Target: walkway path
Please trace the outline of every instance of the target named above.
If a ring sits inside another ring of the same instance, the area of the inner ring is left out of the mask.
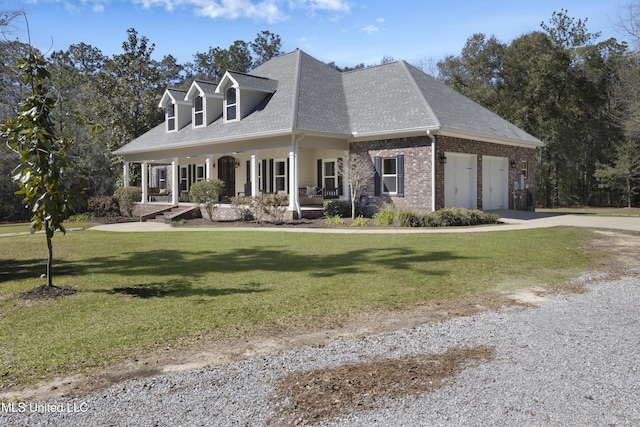
[[[492,226],[444,228],[379,228],[375,227],[323,228],[288,227],[227,227],[223,226],[201,227],[174,227],[168,224],[153,222],[141,222],[101,225],[91,228],[91,230],[119,232],[201,231],[268,231],[291,232],[326,233],[345,234],[349,233],[370,234],[447,233],[501,231],[551,227],[558,226],[568,226],[627,230],[640,232],[640,217],[577,215],[559,215],[540,213],[503,210],[505,211],[495,211],[501,218],[503,224]]]

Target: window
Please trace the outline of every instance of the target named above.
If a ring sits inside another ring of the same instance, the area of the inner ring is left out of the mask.
[[[202,126],[204,123],[203,97],[198,95],[194,99],[194,126]]]
[[[181,191],[188,191],[189,189],[189,180],[188,167],[186,166],[180,166],[179,182],[179,186]]]
[[[232,121],[237,119],[237,109],[236,88],[230,87],[226,92],[226,97],[225,101],[226,105],[226,121]]]
[[[166,172],[167,174],[166,168],[159,168],[157,172],[157,187],[161,189],[166,189]]]
[[[337,173],[336,160],[323,160],[323,173],[322,188],[337,188]]]
[[[175,104],[171,103],[167,105],[166,115],[167,113],[167,127],[168,131],[174,131],[176,128],[175,106]]]
[[[396,157],[384,158],[377,156],[374,157],[374,168],[375,172],[374,187],[374,196],[380,196],[383,194],[393,195],[399,197],[404,197],[404,155],[397,155]]]
[[[527,161],[521,161],[521,175],[525,178],[527,177],[527,173],[528,167]]]
[[[382,192],[386,194],[396,194],[398,189],[397,182],[397,158],[383,158],[382,161],[382,178],[383,188]]]
[[[287,177],[287,171],[286,164],[287,164],[285,160],[275,160],[274,165],[274,175],[275,185],[274,192],[286,191]]]
[[[202,180],[205,179],[205,166],[203,165],[196,165],[195,181],[197,182]]]

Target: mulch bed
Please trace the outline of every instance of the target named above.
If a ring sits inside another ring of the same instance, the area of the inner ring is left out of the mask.
[[[47,299],[61,297],[71,295],[76,293],[75,289],[65,287],[49,286],[45,284],[40,286],[20,293],[18,298],[30,300],[35,299]]]

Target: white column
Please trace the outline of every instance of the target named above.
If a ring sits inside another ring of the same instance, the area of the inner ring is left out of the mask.
[[[128,187],[129,185],[130,178],[129,171],[129,162],[124,161],[123,172],[123,183],[124,187]]]
[[[148,199],[147,191],[148,187],[148,165],[147,161],[143,161],[142,163],[141,170],[141,181],[142,198],[141,203],[147,203]]]
[[[341,172],[343,176],[342,182],[343,182],[343,196],[345,200],[351,200],[350,183],[350,164],[349,166],[350,154],[348,150],[344,152],[344,156],[342,162],[342,170]]]
[[[297,212],[299,218],[301,215],[300,207],[298,199],[298,167],[297,163],[298,157],[298,141],[295,140],[295,135],[292,138],[292,144],[289,151],[289,190],[289,210]]]
[[[213,156],[211,155],[207,155],[206,157],[205,170],[205,177],[208,181],[212,179],[212,174]]]
[[[179,196],[180,192],[179,185],[179,167],[178,163],[179,159],[174,157],[171,164],[172,172],[171,188],[172,202],[173,205],[178,205],[179,201]]]
[[[251,196],[256,197],[259,191],[258,184],[258,173],[257,161],[258,163],[257,155],[257,151],[253,149],[251,153],[250,168],[251,190]],[[263,174],[264,177],[264,171]],[[247,194],[244,195],[247,196]]]

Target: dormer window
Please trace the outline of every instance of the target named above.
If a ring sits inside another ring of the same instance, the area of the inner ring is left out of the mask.
[[[166,111],[167,119],[166,117],[167,125],[167,129],[168,131],[172,131],[176,130],[176,113],[175,105],[174,103],[170,103],[168,104],[167,105]]]
[[[194,113],[194,126],[200,126],[204,125],[204,104],[202,96],[199,95],[194,97],[193,105]]]
[[[233,86],[227,89],[225,99],[225,107],[226,121],[233,121],[238,119],[237,111],[237,103],[236,90]]]

